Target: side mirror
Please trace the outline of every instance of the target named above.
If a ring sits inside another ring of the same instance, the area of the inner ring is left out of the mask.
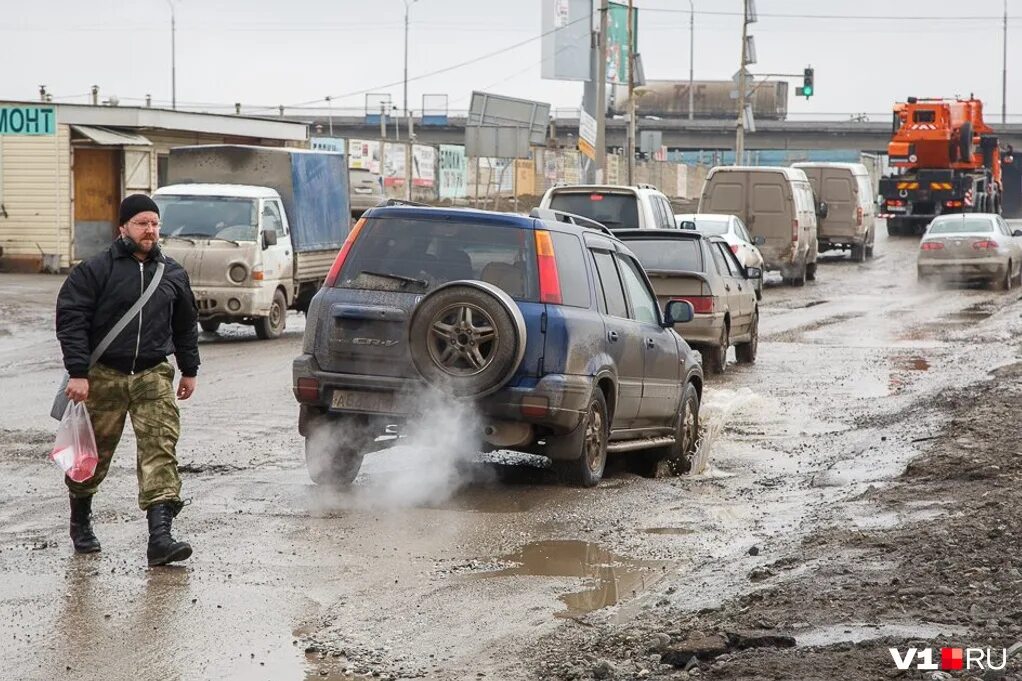
[[[762,278],[762,271],[760,268],[750,267],[745,268],[745,274],[747,279],[758,279]]]
[[[264,250],[269,247],[277,244],[277,234],[275,230],[271,229],[267,229],[262,231],[263,241],[263,248]]]
[[[664,312],[664,320],[661,326],[668,328],[680,323],[686,323],[690,321],[694,318],[694,308],[690,302],[683,300],[671,300],[666,306]]]
[[[758,235],[753,238],[753,244],[756,246],[760,246],[765,244],[766,240],[765,236]]]
[[[1012,232],[1012,236],[1015,237],[1022,237],[1022,229],[1017,229]]]
[[[817,213],[820,218],[826,218],[829,212],[829,208],[827,202],[821,201],[818,206]]]
[[[692,230],[692,231],[696,230],[696,222],[688,220],[684,220],[679,223],[679,228],[683,230]]]

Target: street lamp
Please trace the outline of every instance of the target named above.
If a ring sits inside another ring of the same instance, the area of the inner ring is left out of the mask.
[[[693,0],[689,0],[690,8],[690,63],[689,86],[688,117],[690,121],[694,119],[694,93],[693,89],[694,85],[694,11]]]
[[[409,33],[409,12],[411,5],[419,0],[404,0],[405,4],[404,27],[404,69],[403,88],[404,112],[406,119],[406,124],[410,134],[410,115],[408,107],[408,55]]]
[[[173,0],[166,0],[171,10],[171,29],[172,65],[172,109],[176,110],[176,49],[175,40],[176,29],[175,10]]]
[[[332,107],[332,96],[326,96],[325,99],[327,103],[329,112],[328,114],[329,124],[329,135],[332,139],[333,135],[333,130]]]

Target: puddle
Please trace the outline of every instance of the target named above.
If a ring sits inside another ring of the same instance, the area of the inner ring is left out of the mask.
[[[908,639],[934,639],[944,636],[954,636],[964,634],[966,629],[951,625],[934,623],[888,624],[873,625],[856,623],[847,623],[813,628],[801,633],[795,633],[797,647],[811,647],[826,646],[841,643],[855,643],[889,637],[898,637]]]
[[[690,528],[674,527],[661,527],[657,528],[647,528],[643,531],[648,534],[661,535],[685,535],[694,534],[696,531]]]
[[[515,565],[498,571],[480,574],[479,578],[493,578],[511,576],[526,576],[582,578],[588,586],[585,590],[560,596],[567,609],[554,614],[559,617],[576,617],[632,599],[659,581],[664,575],[665,561],[643,561],[620,557],[593,543],[574,540],[547,540],[527,544],[515,553],[501,558],[501,560]]]

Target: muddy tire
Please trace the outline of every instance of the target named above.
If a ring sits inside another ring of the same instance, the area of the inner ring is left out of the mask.
[[[808,263],[805,267],[805,272],[804,279],[801,285],[804,285],[805,281],[815,281],[817,272],[817,264],[814,260],[814,262]]]
[[[754,312],[750,333],[751,335],[749,342],[735,344],[737,362],[740,364],[751,364],[755,363],[758,350],[758,344],[759,340],[758,331],[758,312]]]
[[[481,397],[496,391],[506,384],[520,365],[526,341],[524,322],[514,302],[507,295],[463,284],[455,284],[434,290],[417,306],[409,326],[409,349],[413,365],[422,378],[431,385],[457,397]]]
[[[200,321],[199,324],[201,328],[204,332],[212,333],[216,333],[221,325],[221,321]]]
[[[586,411],[575,431],[559,438],[548,438],[548,445],[562,450],[568,446],[577,449],[577,455],[570,459],[554,459],[551,464],[562,481],[573,486],[586,487],[594,487],[599,483],[605,470],[610,427],[609,414],[605,396],[602,390],[596,386],[588,402]]]
[[[282,334],[286,326],[287,304],[283,292],[277,290],[272,301],[268,316],[257,320],[255,324],[255,329],[257,337],[262,340],[269,340],[279,338]]]
[[[699,411],[700,405],[698,392],[692,383],[688,383],[685,388],[675,428],[675,442],[670,445],[648,450],[642,453],[643,474],[649,477],[656,477],[662,470],[670,475],[682,475],[690,472],[697,447],[699,430]]]
[[[808,277],[808,266],[803,263],[799,267],[794,276],[789,278],[785,278],[784,282],[789,285],[795,287],[804,287]]]
[[[863,263],[866,259],[866,254],[867,250],[865,245],[853,245],[850,252],[850,260],[857,263]]]
[[[703,353],[706,361],[706,365],[710,373],[719,375],[725,373],[727,365],[727,353],[730,346],[729,328],[726,323],[722,332],[719,346],[708,346]]]
[[[337,419],[320,419],[312,426],[305,440],[305,454],[307,470],[310,478],[315,484],[330,487],[348,487],[355,479],[360,469],[365,451],[373,439],[368,436],[365,422],[357,417],[348,416]]]
[[[756,285],[755,292],[757,302],[758,301],[762,301],[763,291],[763,280],[761,276]]]

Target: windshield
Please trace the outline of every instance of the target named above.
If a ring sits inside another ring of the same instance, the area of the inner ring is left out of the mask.
[[[367,221],[345,262],[336,286],[351,289],[422,292],[451,281],[467,279],[486,281],[503,289],[515,299],[538,301],[535,248],[533,232],[510,226],[420,219],[372,218]]]
[[[993,231],[993,224],[989,219],[983,218],[963,218],[959,219],[935,220],[931,225],[927,234],[945,234],[966,233],[989,232]]]
[[[691,271],[700,272],[704,269],[700,246],[697,239],[637,239],[635,240],[626,240],[626,244],[638,258],[644,269],[651,271]]]
[[[161,231],[163,236],[183,236],[226,239],[240,241],[257,241],[257,203],[256,199],[229,197],[158,195],[153,197],[160,209]]]
[[[633,194],[607,193],[597,191],[584,193],[574,192],[555,193],[551,199],[550,208],[586,217],[597,221],[612,229],[639,228],[637,199]]]

